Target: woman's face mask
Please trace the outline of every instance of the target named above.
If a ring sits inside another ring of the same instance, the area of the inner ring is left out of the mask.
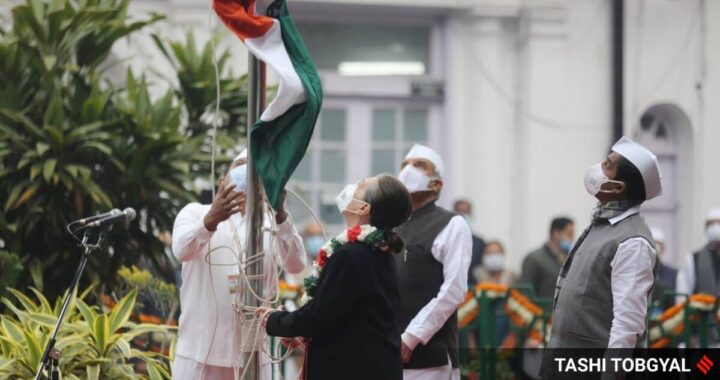
[[[502,270],[504,263],[504,253],[488,253],[483,256],[483,266],[489,271],[494,272]]]
[[[345,211],[347,211],[356,214],[359,212],[356,210],[348,209],[353,202],[358,203],[367,204],[367,202],[354,198],[354,194],[355,194],[358,188],[359,184],[347,184],[336,197],[336,204],[341,215]]]

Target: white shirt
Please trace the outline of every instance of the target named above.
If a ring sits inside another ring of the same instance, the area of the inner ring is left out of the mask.
[[[403,342],[413,350],[419,343],[426,344],[445,323],[450,316],[455,313],[464,300],[467,292],[467,278],[472,252],[472,237],[470,229],[462,216],[455,216],[439,234],[434,241],[431,250],[433,257],[443,265],[444,280],[436,297],[426,304],[411,321],[402,336]]]
[[[680,294],[686,294],[688,295],[693,294],[696,283],[694,254],[691,254],[686,257],[686,263],[678,272],[676,280],[676,292]],[[676,303],[686,302],[687,298],[680,295],[676,297]]]
[[[655,280],[653,270],[657,258],[657,254],[653,246],[646,239],[638,237],[629,239],[619,244],[615,255],[611,263],[611,289],[613,297],[613,318],[610,333],[608,348],[635,348],[638,336],[643,334],[646,328],[645,321],[652,288]],[[614,225],[632,215],[639,213],[639,207],[633,207],[616,217],[609,219],[610,224]]]
[[[241,291],[230,291],[238,281],[230,278],[239,274],[237,257],[240,253],[235,240],[236,235],[241,245],[245,240],[245,218],[238,214],[219,224],[214,232],[206,230],[203,219],[212,206],[193,203],[183,208],[176,218],[173,230],[173,253],[182,263],[182,285],[180,289],[180,300],[182,311],[179,321],[179,336],[176,349],[176,354],[208,365],[230,367],[237,365],[241,357],[239,350],[241,339],[240,323],[235,319],[233,306],[236,296],[242,297]],[[286,272],[297,273],[304,269],[306,262],[302,239],[293,225],[289,214],[287,220],[278,226],[277,234],[280,257],[273,261],[271,253],[264,256],[265,298],[274,297],[276,276],[275,262],[284,263]],[[264,233],[264,250],[269,253],[270,243],[269,233]],[[266,217],[265,227],[270,227]]]

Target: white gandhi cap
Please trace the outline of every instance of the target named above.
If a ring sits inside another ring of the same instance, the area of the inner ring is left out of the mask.
[[[615,152],[621,155],[629,161],[638,169],[642,176],[645,188],[646,200],[653,199],[662,193],[662,177],[656,155],[643,146],[633,141],[626,137],[622,137],[611,149]]]
[[[441,178],[444,173],[444,163],[442,159],[439,154],[432,149],[426,146],[418,144],[415,144],[408,153],[404,159],[416,159],[420,158],[425,159],[433,163],[438,174]]]
[[[235,161],[242,159],[246,159],[247,157],[247,149],[243,149],[239,154],[234,160]]]
[[[713,208],[708,211],[706,217],[706,221],[711,221],[720,220],[720,207],[716,207],[718,208]]]

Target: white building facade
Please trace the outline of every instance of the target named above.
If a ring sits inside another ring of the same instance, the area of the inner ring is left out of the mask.
[[[575,218],[578,234],[588,224],[594,200],[585,193],[581,179],[588,166],[603,161],[613,140],[611,100],[611,0],[289,0],[289,7],[321,73],[325,95],[323,111],[308,155],[294,175],[292,184],[331,227],[340,228],[333,198],[345,183],[382,172],[397,173],[402,156],[413,143],[420,142],[437,149],[446,159],[445,186],[441,203],[449,208],[456,197],[468,198],[474,205],[474,230],[485,239],[498,239],[506,245],[508,265],[517,271],[525,254],[546,241],[551,217],[565,215]],[[649,224],[662,228],[669,241],[665,262],[677,266],[685,255],[704,243],[703,220],[706,209],[720,204],[720,125],[720,57],[720,2],[703,0],[629,0],[625,2],[624,71],[624,133],[648,145],[662,160],[665,193],[644,208]],[[169,20],[155,29],[179,39],[188,28],[207,39],[209,3],[186,0],[134,0],[134,12],[161,11]],[[132,66],[163,65],[149,40],[138,38],[117,50],[118,58],[133,56]],[[228,36],[222,44],[233,47],[238,72],[247,66],[246,52],[240,42]],[[292,204],[298,221],[308,216],[298,205]],[[212,20],[215,30],[224,29],[217,19]]]

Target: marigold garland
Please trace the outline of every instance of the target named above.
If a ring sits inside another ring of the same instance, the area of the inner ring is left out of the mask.
[[[717,297],[709,294],[693,294],[688,297],[688,301],[679,303],[669,308],[659,316],[657,320],[650,329],[649,334],[651,348],[661,348],[668,347],[671,343],[673,338],[683,333],[685,329],[684,319],[686,307],[691,314],[689,320],[697,320],[697,312],[709,312],[717,310],[714,316],[716,319],[720,319],[720,310],[717,309]]]
[[[543,309],[538,305],[533,302],[521,292],[514,289],[510,290],[507,286],[491,283],[480,283],[471,291],[467,293],[464,303],[458,308],[458,324],[460,328],[467,326],[475,320],[481,311],[477,300],[484,292],[489,299],[498,299],[504,297],[508,297],[504,306],[504,310],[513,324],[517,327],[524,328],[528,327],[533,321],[537,322],[530,328],[529,336],[540,341],[544,335],[542,328],[542,324],[537,324],[538,320],[536,318],[542,315]]]

